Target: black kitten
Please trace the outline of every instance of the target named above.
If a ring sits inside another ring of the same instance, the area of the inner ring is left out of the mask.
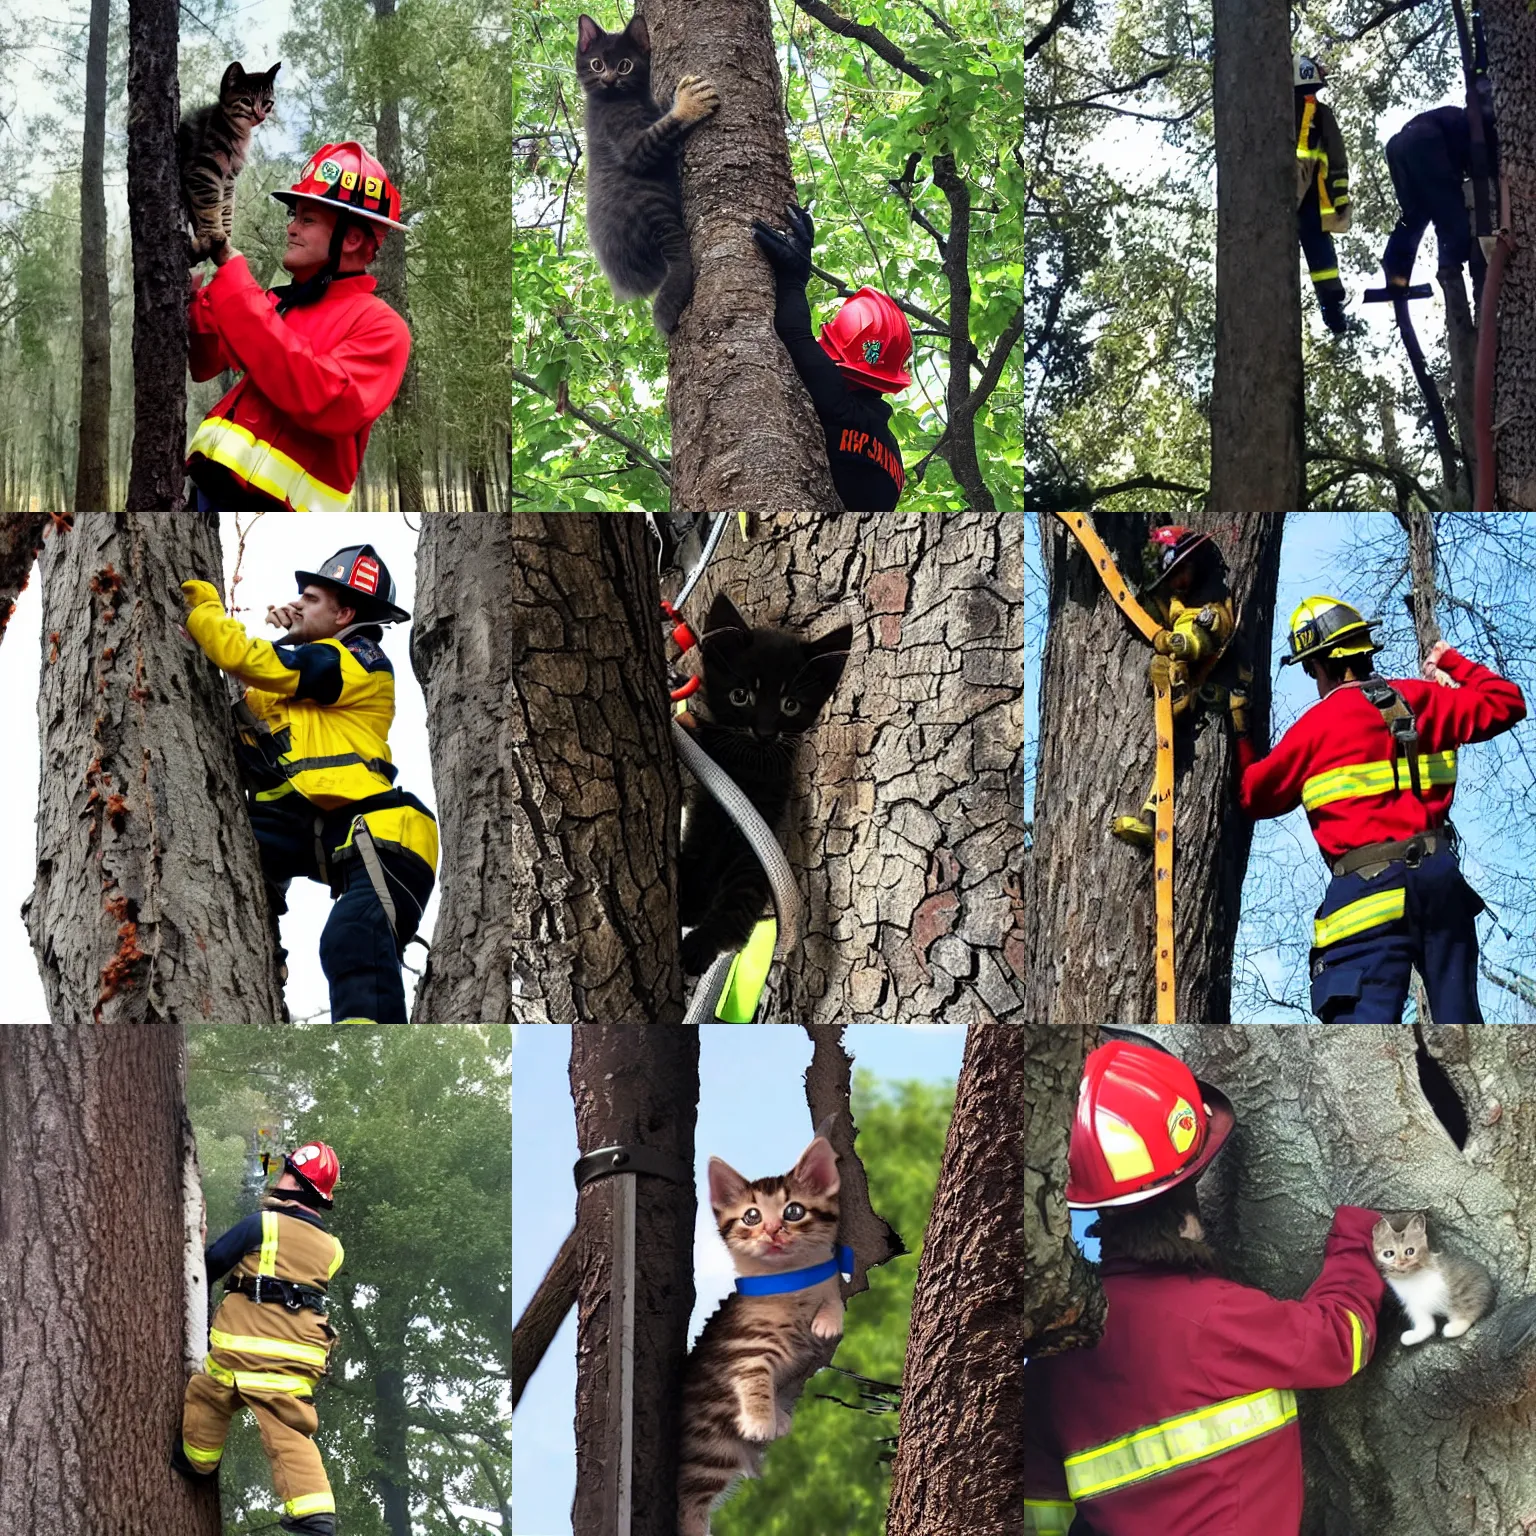
[[[701,638],[703,697],[710,715],[696,729],[697,743],[735,781],[771,829],[779,830],[792,793],[794,752],[800,736],[811,727],[838,685],[852,641],[852,626],[846,623],[811,643],[783,631],[751,628],[723,593],[711,604]],[[771,891],[763,868],[734,823],[707,792],[697,785],[690,790],[688,822],[680,853],[679,914],[682,925],[693,930],[682,940],[682,961],[686,974],[701,974],[718,954],[741,948],[762,916]]]
[[[714,85],[691,75],[680,80],[670,109],[665,111],[651,96],[649,35],[643,18],[637,14],[621,33],[607,33],[588,15],[579,16],[577,71],[586,96],[585,121],[587,159],[586,216],[590,244],[617,299],[655,294],[652,317],[658,330],[669,335],[692,294],[693,271],[683,215],[678,164],[682,135],[718,109],[720,97]]]

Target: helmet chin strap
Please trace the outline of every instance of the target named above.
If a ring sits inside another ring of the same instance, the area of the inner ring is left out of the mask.
[[[305,307],[321,301],[338,272],[346,234],[352,223],[344,213],[340,213],[333,228],[326,262],[318,272],[301,281],[291,283],[278,291],[281,295],[277,308],[279,315],[294,307]]]

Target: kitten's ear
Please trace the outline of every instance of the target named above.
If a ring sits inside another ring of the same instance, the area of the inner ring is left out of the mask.
[[[590,16],[583,14],[578,17],[578,52],[587,53],[604,34],[603,29]]]
[[[711,1157],[708,1166],[708,1178],[711,1204],[717,1210],[740,1201],[751,1187],[748,1181],[718,1157]]]
[[[1425,1213],[1414,1213],[1409,1218],[1404,1229],[1404,1235],[1415,1232],[1423,1236],[1427,1233],[1427,1219]]]
[[[651,54],[651,44],[647,24],[643,16],[637,12],[625,29],[626,33],[641,51],[647,55]]]
[[[844,623],[818,640],[807,644],[804,649],[807,657],[804,670],[811,673],[829,698],[835,690],[847,662],[853,636],[852,625]]]
[[[790,1177],[798,1185],[828,1196],[836,1193],[840,1187],[836,1152],[827,1138],[817,1136],[801,1155]]]
[[[749,626],[729,598],[722,591],[714,599],[706,617],[701,643],[722,638],[734,630],[744,637],[749,630]]]
[[[270,84],[275,83],[275,79],[281,67],[281,62],[273,65],[266,73],[265,77]]]
[[[243,79],[245,74],[242,63],[238,61],[233,61],[227,66],[221,81],[220,91],[222,93],[238,83]]]

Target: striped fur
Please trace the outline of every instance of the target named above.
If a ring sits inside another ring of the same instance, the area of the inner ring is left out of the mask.
[[[684,1382],[678,1493],[678,1536],[708,1536],[710,1509],[738,1477],[757,1475],[765,1444],[790,1432],[789,1385],[818,1360],[827,1342],[842,1334],[843,1304],[836,1276],[809,1289],[771,1296],[731,1295],[707,1322],[688,1359]],[[808,1146],[789,1175],[750,1183],[716,1157],[709,1164],[710,1194],[718,1228],[740,1275],[765,1275],[824,1263],[836,1252],[839,1213],[836,1154],[827,1139],[818,1137]]]
[[[228,241],[232,233],[234,183],[245,162],[252,130],[269,116],[275,101],[274,84],[280,64],[261,74],[248,74],[237,60],[228,66],[221,81],[218,101],[182,116],[178,134],[178,156],[184,207],[192,228],[191,262],[195,265]]]
[[[843,624],[813,643],[774,629],[751,629],[723,592],[709,608],[701,641],[704,698],[710,717],[697,725],[697,743],[735,781],[770,828],[779,831],[792,795],[795,751],[801,736],[812,727],[838,685],[852,641],[852,626]],[[679,864],[679,918],[691,931],[681,945],[685,973],[701,974],[718,953],[741,948],[764,913],[770,891],[763,867],[729,816],[697,785],[691,790]]]

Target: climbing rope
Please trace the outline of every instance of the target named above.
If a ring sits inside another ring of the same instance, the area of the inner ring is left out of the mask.
[[[1155,654],[1149,670],[1153,689],[1156,750],[1153,796],[1156,805],[1154,852],[1156,1017],[1159,1025],[1175,1024],[1176,993],[1175,984],[1173,850],[1174,797],[1172,668],[1170,658]],[[1085,550],[1111,599],[1150,645],[1165,628],[1134,598],[1129,587],[1086,513],[1059,512],[1054,513]]]

